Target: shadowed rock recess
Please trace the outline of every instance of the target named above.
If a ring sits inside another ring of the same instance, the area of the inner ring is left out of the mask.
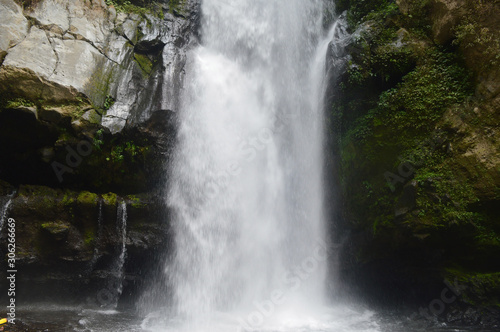
[[[332,241],[342,244],[339,273],[349,295],[358,293],[378,305],[405,305],[414,313],[441,298],[442,290],[452,284],[457,297],[443,308],[433,308],[411,318],[425,320],[429,317],[455,324],[500,325],[500,223],[498,211],[500,204],[500,70],[500,5],[498,0],[336,0],[338,14],[345,10],[352,35],[345,55],[330,47],[331,69],[342,73],[329,86],[326,111],[328,185]],[[165,167],[175,143],[177,120],[186,62],[186,52],[198,43],[199,0],[92,0],[0,0],[0,213],[15,219],[19,276],[19,302],[48,301],[82,303],[95,306],[106,306],[135,297],[163,260],[159,253],[171,245],[169,212],[164,202]],[[120,219],[124,216],[123,201],[126,207],[125,260],[123,278],[115,266],[122,253],[123,240]],[[6,233],[4,229],[0,235],[0,253],[6,258]],[[5,270],[0,270],[0,286],[5,289]]]

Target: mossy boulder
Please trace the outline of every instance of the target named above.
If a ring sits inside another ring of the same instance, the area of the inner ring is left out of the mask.
[[[79,204],[89,206],[94,206],[96,205],[98,200],[98,196],[97,194],[86,191],[81,191],[83,192],[80,192],[77,198],[78,205]]]
[[[117,205],[117,198],[118,198],[116,194],[114,193],[106,193],[108,194],[103,194],[102,196],[106,205],[115,206]]]
[[[463,300],[470,305],[500,309],[500,272],[481,272],[466,270],[455,268],[447,268],[445,274],[446,278],[451,284],[456,283],[460,284],[463,295]]]
[[[92,109],[89,109],[91,110],[87,110],[82,116],[82,119],[92,124],[97,124],[97,125],[101,123],[101,116],[96,110]]]

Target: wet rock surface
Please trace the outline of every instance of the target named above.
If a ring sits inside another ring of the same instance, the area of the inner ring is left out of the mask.
[[[160,201],[151,194],[121,197],[111,193],[99,195],[91,192],[75,192],[38,186],[21,186],[14,196],[7,212],[8,217],[16,220],[16,264],[19,271],[17,283],[19,291],[16,295],[20,302],[29,303],[35,301],[62,301],[77,304],[91,298],[95,307],[111,305],[99,292],[103,290],[112,294],[119,286],[114,280],[120,267],[124,269],[125,291],[129,292],[140,289],[149,273],[156,267],[164,249],[168,247],[170,241],[168,217],[167,212]],[[127,227],[125,231],[125,243],[126,255],[122,267],[117,266],[123,243],[118,212],[123,201],[127,208]],[[0,251],[3,256],[7,254],[7,232],[0,234]],[[7,285],[2,281],[1,288]],[[1,271],[3,277],[7,272]]]

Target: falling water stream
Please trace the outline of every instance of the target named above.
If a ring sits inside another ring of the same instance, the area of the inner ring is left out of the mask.
[[[116,277],[116,297],[114,305],[115,309],[116,308],[119,298],[122,293],[123,289],[123,283],[125,275],[125,267],[124,267],[126,255],[126,242],[127,220],[127,206],[125,201],[123,201],[118,205],[117,214],[117,220],[116,229],[117,233],[120,237],[121,241],[120,251],[114,267],[113,272]]]
[[[156,331],[247,331],[317,329],[327,327],[324,317],[333,314],[325,309],[326,261],[328,246],[323,208],[323,102],[326,85],[326,61],[328,44],[342,33],[342,22],[337,22],[328,33],[323,28],[324,3],[319,0],[294,0],[280,1],[258,0],[204,0],[202,4],[202,43],[190,55],[182,110],[179,114],[179,131],[176,152],[170,169],[167,202],[174,212],[175,253],[165,272],[174,297],[165,296],[166,312],[157,311],[145,320],[143,327]],[[341,322],[350,315],[343,311]],[[363,321],[368,317],[363,314],[356,316]],[[349,331],[349,325],[345,323],[343,331]]]
[[[9,209],[11,205],[13,199],[16,194],[16,191],[13,192],[13,193],[5,197],[6,200],[4,205],[3,203],[0,210],[0,234],[2,230],[5,222],[7,220]]]

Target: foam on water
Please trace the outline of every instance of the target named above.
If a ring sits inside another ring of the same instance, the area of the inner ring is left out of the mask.
[[[264,323],[253,326],[249,323],[238,317],[224,313],[214,313],[209,317],[207,316],[202,319],[195,320],[188,323],[182,319],[161,317],[161,313],[152,314],[143,321],[141,328],[146,331],[157,332],[253,332],[377,332],[381,331],[378,323],[375,321],[373,312],[363,309],[356,310],[345,306],[335,306],[337,307],[322,308],[314,312],[300,314],[295,312],[284,310],[275,313]]]

